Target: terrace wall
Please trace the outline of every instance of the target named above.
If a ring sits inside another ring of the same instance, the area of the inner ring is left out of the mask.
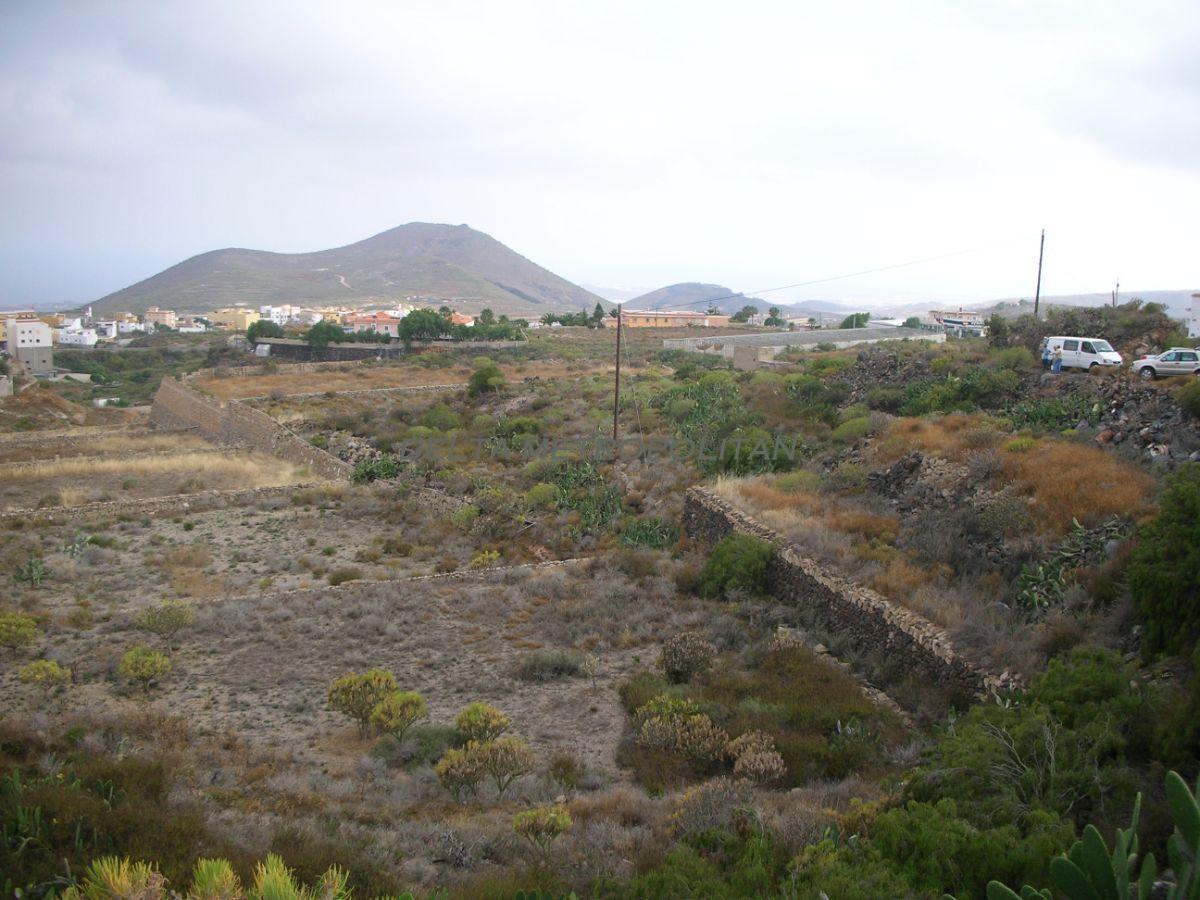
[[[748,534],[777,545],[767,571],[770,592],[780,600],[815,612],[829,631],[850,635],[858,646],[885,654],[916,677],[952,687],[978,697],[987,697],[1008,685],[1007,677],[986,672],[956,653],[946,632],[914,612],[895,606],[871,590],[852,584],[822,570],[814,561],[801,557],[781,536],[703,488],[692,488],[686,495],[682,523],[689,537],[711,544],[733,532]]]
[[[318,476],[329,479],[348,479],[352,470],[350,465],[303,440],[261,411],[235,401],[222,405],[216,400],[203,396],[187,385],[171,379],[163,379],[155,398],[151,413],[152,425],[169,428],[194,427],[202,437],[225,446],[238,447],[278,457],[293,463],[306,466]]]

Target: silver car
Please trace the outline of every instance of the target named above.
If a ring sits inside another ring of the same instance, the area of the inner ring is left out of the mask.
[[[1131,366],[1132,370],[1143,378],[1150,379],[1162,376],[1187,375],[1200,375],[1200,351],[1190,348],[1172,348],[1160,354],[1142,357],[1134,361]]]

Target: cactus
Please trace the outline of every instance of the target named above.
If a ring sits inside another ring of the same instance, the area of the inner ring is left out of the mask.
[[[1140,793],[1135,802],[1130,828],[1118,830],[1113,850],[1109,851],[1096,827],[1088,825],[1081,840],[1076,842],[1066,854],[1053,860],[1049,866],[1057,890],[1069,900],[1149,900],[1158,870],[1153,854],[1148,854],[1143,861],[1136,881],[1130,881],[1136,866],[1138,851],[1137,827],[1142,799]],[[1193,792],[1178,773],[1172,771],[1166,776],[1166,795],[1176,829],[1168,842],[1168,858],[1176,880],[1165,895],[1166,900],[1200,900],[1200,803],[1196,800],[1200,792],[1200,781]],[[997,881],[991,881],[987,888],[987,900],[1051,900],[1053,895],[1048,889],[1038,890],[1026,885],[1018,893]],[[954,900],[947,894],[942,900]]]

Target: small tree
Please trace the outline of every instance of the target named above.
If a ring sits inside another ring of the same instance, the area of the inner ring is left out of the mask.
[[[544,858],[548,854],[551,844],[573,827],[573,822],[565,806],[556,804],[533,808],[519,813],[514,817],[513,826],[515,833],[527,840],[540,851]]]
[[[738,311],[731,315],[730,322],[745,323],[757,314],[757,308],[748,304]]]
[[[903,323],[903,327],[913,329],[919,329],[921,326],[921,317],[913,315],[905,319]]]
[[[134,624],[138,628],[164,639],[168,650],[172,649],[173,638],[178,632],[194,623],[196,614],[193,606],[185,601],[173,600],[166,600],[161,603],[143,610],[135,617]]]
[[[247,340],[253,343],[262,338],[280,338],[284,337],[284,330],[281,325],[269,320],[260,320],[250,324],[246,333]]]
[[[473,796],[477,795],[479,785],[486,774],[482,767],[477,742],[470,742],[465,748],[459,749],[452,748],[446,751],[441,760],[435,765],[434,770],[442,786],[454,796],[455,800],[461,802],[463,795],[468,792]]]
[[[6,647],[15,654],[20,649],[33,643],[40,633],[35,618],[19,613],[0,613],[0,644]]]
[[[673,683],[682,684],[690,682],[693,677],[706,671],[711,665],[716,652],[712,644],[695,632],[688,631],[674,636],[665,643],[661,651],[659,662],[668,680]]]
[[[1009,346],[1010,331],[1008,320],[998,313],[993,313],[986,321],[988,344],[995,348],[1002,349]]]
[[[401,743],[407,730],[418,720],[426,716],[427,712],[426,702],[420,694],[412,691],[393,691],[386,696],[372,709],[370,720],[379,730],[394,737],[397,743]]]
[[[870,314],[866,312],[855,313],[845,317],[839,327],[843,329],[847,329],[862,328],[866,327],[870,317]]]
[[[507,787],[516,779],[532,772],[536,765],[536,757],[526,742],[512,735],[505,735],[494,740],[477,745],[476,752],[483,772],[495,782],[498,794],[502,796]]]
[[[172,665],[166,654],[144,645],[137,645],[122,656],[118,668],[119,675],[129,680],[139,683],[147,693],[151,682],[171,671]]]
[[[331,708],[354,719],[358,726],[360,737],[365,736],[370,725],[373,711],[388,695],[397,690],[397,683],[395,677],[391,672],[378,668],[373,668],[364,673],[344,675],[333,682],[328,693],[328,703]]]
[[[485,393],[501,391],[505,386],[505,381],[503,373],[495,363],[488,361],[479,365],[469,378],[468,387],[468,394],[473,397]]]
[[[482,742],[495,740],[511,726],[511,719],[501,711],[484,702],[473,702],[462,709],[455,719],[455,726],[468,740]]]
[[[314,349],[324,349],[329,343],[345,341],[347,337],[345,330],[338,324],[329,319],[323,319],[310,327],[302,336],[306,343]]]

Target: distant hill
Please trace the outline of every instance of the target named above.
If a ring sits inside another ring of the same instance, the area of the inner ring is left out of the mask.
[[[463,225],[408,223],[344,247],[308,253],[286,254],[244,249],[221,249],[195,256],[140,282],[106,296],[92,304],[96,314],[126,310],[141,312],[151,305],[196,313],[236,304],[360,305],[372,302],[394,302],[413,295],[449,300],[467,298],[455,305],[470,311],[489,304],[498,312],[528,314],[593,308],[599,297],[533,263],[490,236]]]
[[[720,285],[691,282],[670,285],[634,298],[624,305],[628,309],[646,309],[686,307],[695,310],[704,311],[706,302],[710,302],[724,313],[732,313],[738,311],[747,305],[755,305],[764,309],[772,305],[764,301],[746,297]]]

